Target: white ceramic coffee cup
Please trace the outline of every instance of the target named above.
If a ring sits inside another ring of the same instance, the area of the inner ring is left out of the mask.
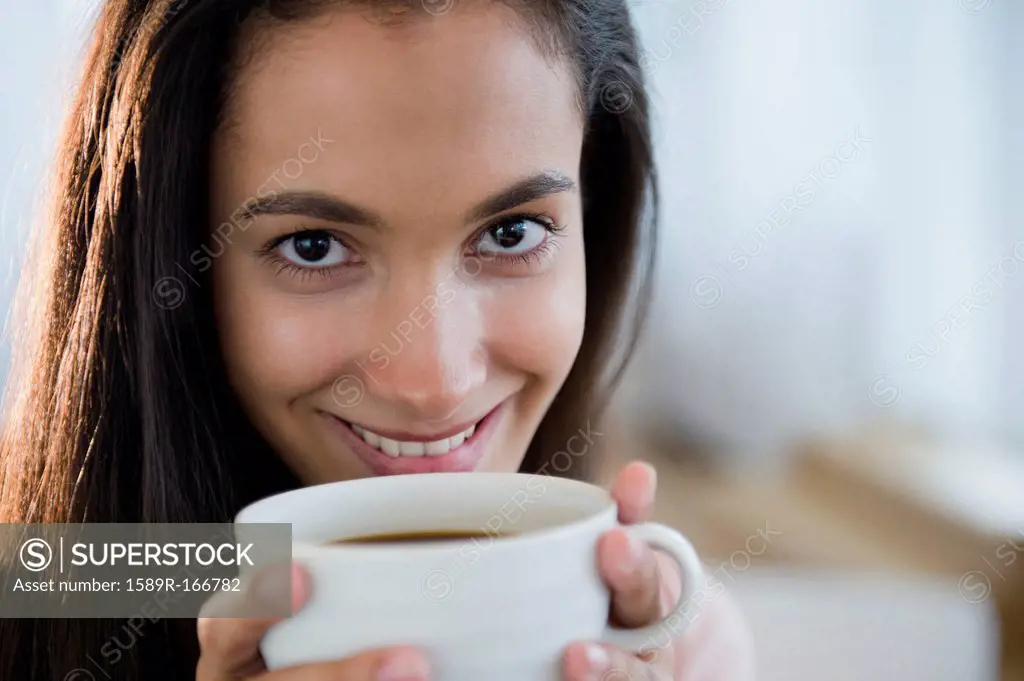
[[[261,642],[261,652],[269,669],[343,658],[371,648],[393,645],[420,645],[432,661],[432,681],[556,681],[561,679],[561,658],[567,644],[578,641],[603,641],[631,651],[652,650],[686,628],[685,608],[702,580],[702,564],[690,543],[677,531],[653,522],[623,528],[673,557],[683,570],[683,590],[675,611],[658,624],[631,630],[608,627],[610,595],[597,570],[597,542],[603,533],[618,526],[616,505],[607,491],[590,484],[546,476],[509,473],[440,473],[370,478],[308,487],[260,500],[242,510],[236,518],[236,534],[242,537],[245,523],[292,523],[293,557],[310,571],[313,582],[311,600],[294,616],[273,627]],[[485,533],[489,536],[407,544],[397,543],[323,545],[333,540],[380,534],[443,530]]]

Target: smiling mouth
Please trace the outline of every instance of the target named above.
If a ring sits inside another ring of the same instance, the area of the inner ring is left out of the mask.
[[[396,439],[384,436],[356,424],[346,422],[350,429],[367,444],[388,456],[393,458],[404,457],[443,456],[463,446],[467,441],[471,441],[481,420],[450,436],[429,441],[423,440],[416,440]]]
[[[446,430],[432,430],[407,431],[375,429],[345,420],[333,414],[324,414],[350,450],[377,475],[388,475],[441,472],[466,472],[474,470],[486,454],[487,444],[494,435],[504,412],[505,401],[501,401],[478,421],[457,423]]]

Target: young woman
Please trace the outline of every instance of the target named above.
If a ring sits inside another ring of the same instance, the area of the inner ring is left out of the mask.
[[[5,522],[223,522],[253,499],[300,485],[367,476],[438,471],[518,470],[586,477],[592,471],[596,448],[561,464],[551,459],[575,433],[593,426],[631,345],[646,293],[653,246],[654,181],[646,99],[625,0],[210,0],[109,0],[101,12],[60,152],[53,215],[35,237],[20,319],[25,323],[6,413],[1,510]],[[334,663],[266,673],[256,646],[269,621],[202,620],[159,622],[130,637],[117,621],[6,620],[0,637],[3,680],[166,679],[297,681],[428,680],[430,659],[411,647],[374,651]],[[565,651],[565,679],[741,679],[749,673],[749,649],[731,607],[712,602],[688,631],[638,656],[585,641]],[[615,531],[604,538],[596,558],[613,595],[613,618],[625,627],[653,621],[679,590],[678,575],[650,551]],[[624,523],[645,519],[654,497],[654,470],[638,463],[623,469],[613,487]],[[82,662],[113,641],[123,653],[100,671]],[[296,566],[296,602],[316,589]]]

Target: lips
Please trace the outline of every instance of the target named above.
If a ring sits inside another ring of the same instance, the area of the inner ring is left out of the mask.
[[[474,470],[484,456],[487,444],[497,427],[503,408],[502,402],[478,422],[463,426],[450,433],[442,433],[422,438],[409,434],[394,432],[377,432],[329,414],[325,414],[330,427],[357,456],[377,475],[388,475],[439,472],[464,472]]]
[[[428,441],[397,439],[384,436],[355,424],[349,424],[350,428],[367,443],[391,457],[406,456],[441,456],[457,449],[473,437],[478,424],[474,424],[450,437],[444,437]]]

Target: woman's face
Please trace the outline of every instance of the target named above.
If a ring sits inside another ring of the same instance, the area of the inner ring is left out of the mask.
[[[540,52],[516,15],[500,3],[473,3],[440,17],[416,17],[397,25],[383,25],[352,9],[328,11],[315,19],[255,30],[230,100],[230,127],[216,135],[212,152],[212,239],[199,267],[213,267],[215,306],[229,377],[253,423],[306,484],[367,476],[419,472],[517,469],[539,423],[573,365],[584,331],[585,269],[579,172],[583,122],[570,69]]]

